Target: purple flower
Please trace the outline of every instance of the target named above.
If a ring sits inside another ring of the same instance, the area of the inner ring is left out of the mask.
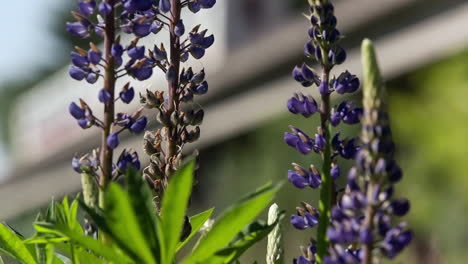
[[[144,57],[145,51],[145,47],[143,46],[135,46],[133,47],[129,47],[128,52],[129,57],[135,60],[143,59]]]
[[[206,37],[204,37],[200,45],[202,48],[207,49],[213,45],[215,40],[214,36],[212,33],[210,36]]]
[[[75,52],[71,52],[71,60],[74,65],[79,68],[81,68],[85,67],[89,65],[89,61],[88,61],[87,57],[82,56],[79,54]]]
[[[102,57],[102,53],[98,50],[91,50],[89,51],[88,52],[88,58],[89,62],[95,65],[99,64],[99,61],[100,63]]]
[[[130,127],[130,130],[135,133],[138,134],[142,132],[143,132],[146,127],[147,123],[147,118],[144,116],[135,121]]]
[[[86,78],[86,81],[91,84],[93,84],[97,81],[99,76],[97,74],[93,73],[89,73]]]
[[[166,75],[166,79],[168,82],[172,82],[176,80],[177,78],[177,74],[174,67],[171,64],[167,70]]]
[[[287,105],[288,109],[291,113],[297,114],[301,114],[305,117],[309,117],[318,111],[318,107],[316,102],[314,98],[310,96],[311,97],[307,97],[303,95],[302,96],[302,101],[300,100],[298,95],[294,96],[296,97],[293,97],[289,100]]]
[[[293,226],[298,229],[306,229],[308,226],[306,221],[304,217],[296,215],[292,215],[290,221]]]
[[[301,189],[304,188],[309,185],[309,182],[307,178],[306,178],[298,172],[293,170],[288,170],[288,178],[291,183],[296,187]]]
[[[76,103],[72,102],[69,106],[69,113],[76,119],[81,119],[85,118],[85,110],[84,110],[77,105]]]
[[[339,178],[340,176],[341,175],[339,166],[335,164],[336,165],[332,166],[331,172],[331,176],[333,180],[335,180]]]
[[[69,69],[69,75],[74,79],[79,81],[83,80],[86,76],[86,72],[83,70],[74,66],[70,66]]]
[[[73,157],[72,160],[72,167],[76,172],[81,173],[83,172],[81,168],[81,165],[78,158],[77,157]]]
[[[122,56],[124,51],[122,46],[119,44],[114,44],[112,47],[112,48],[111,52],[112,56],[116,57],[120,57]]]
[[[110,14],[112,11],[112,6],[108,3],[105,1],[104,1],[100,3],[98,8],[100,13],[106,16]]]
[[[100,102],[105,104],[109,103],[112,99],[112,97],[110,93],[107,89],[103,88],[104,89],[101,89],[98,95],[98,98]]]
[[[119,144],[119,138],[118,133],[116,133],[114,132],[109,135],[106,142],[107,142],[107,144],[111,149],[115,149]]]
[[[348,93],[352,93],[356,91],[359,87],[360,86],[360,82],[358,78],[354,75],[351,74],[347,71],[343,73],[334,81],[333,85],[336,91],[340,94]]]
[[[81,14],[85,16],[87,16],[91,15],[94,11],[96,5],[95,1],[81,1],[83,2],[79,2],[78,6]]]
[[[129,165],[130,166],[131,166],[138,170],[140,169],[141,165],[138,156],[137,152],[136,152],[132,150],[128,151],[129,150],[124,149],[120,156],[119,156],[117,164],[117,168],[122,172],[125,172]]]
[[[402,199],[394,200],[392,201],[390,205],[391,211],[394,214],[398,216],[403,216],[407,214],[410,208],[410,204],[408,200],[403,198]]]
[[[200,3],[199,5],[197,2],[192,2],[191,0],[188,4],[188,7],[191,12],[196,13],[201,9]]]
[[[329,86],[328,82],[324,81],[322,81],[319,86],[319,91],[322,95],[329,94],[330,92]]]
[[[149,10],[152,6],[153,0],[128,0],[124,3],[124,7],[128,12],[132,13],[136,11],[144,11]]]
[[[151,24],[143,23],[134,23],[133,26],[132,30],[135,35],[139,37],[144,37],[150,34],[151,32]]]
[[[171,4],[169,0],[160,0],[159,3],[159,10],[164,13],[165,13],[169,12],[171,8]]]
[[[315,56],[315,48],[312,42],[313,41],[311,41],[307,42],[304,46],[304,54],[309,57],[311,57]]]
[[[157,21],[155,21],[151,24],[151,28],[150,29],[153,34],[157,34],[163,27],[163,24]]]
[[[164,46],[161,46],[161,48],[159,48],[155,45],[153,50],[154,58],[158,61],[168,60],[167,59],[167,53],[164,48]]]
[[[315,134],[315,145],[318,149],[322,150],[325,149],[326,143],[326,141],[324,136],[320,134]]]
[[[300,83],[305,87],[311,86],[314,82],[315,84],[316,79],[315,75],[311,69],[304,63],[301,67],[297,66],[293,69],[292,75],[295,80]]]
[[[130,69],[129,68],[129,73],[136,79],[141,81],[149,79],[152,76],[153,72],[153,68],[149,60],[147,60],[141,63],[137,64],[136,66]]]
[[[92,125],[92,123],[87,119],[80,119],[78,120],[77,121],[78,125],[83,129],[86,129],[91,127]]]
[[[67,32],[77,37],[84,38],[86,38],[90,36],[86,25],[81,22],[77,22],[71,23],[72,22],[67,22],[66,24],[66,28]]]
[[[176,36],[180,37],[181,36],[185,33],[185,27],[182,20],[179,20],[176,24],[174,30],[174,31],[176,35]]]
[[[314,144],[313,140],[300,130],[296,128],[292,127],[293,133],[286,132],[284,135],[284,140],[289,146],[294,147],[301,153],[305,155],[309,153],[312,149],[313,144]]]
[[[412,236],[413,236],[411,231],[402,231],[400,227],[398,227],[388,231],[381,246],[380,247],[386,256],[391,259],[397,256],[412,240]]]
[[[129,104],[133,99],[135,94],[134,89],[133,87],[130,88],[125,90],[120,93],[120,97],[123,102],[127,104]]]
[[[216,4],[216,0],[196,0],[201,7],[205,9],[207,9],[211,8]]]
[[[341,64],[345,61],[347,56],[345,51],[342,47],[338,46],[336,46],[332,49],[331,49],[328,56],[330,61],[334,64],[338,64],[337,65]]]
[[[205,49],[198,47],[191,47],[189,51],[193,58],[197,59],[201,59],[205,54]]]
[[[205,81],[204,81],[199,85],[195,86],[193,89],[194,94],[201,95],[207,93],[208,89],[208,83]]]

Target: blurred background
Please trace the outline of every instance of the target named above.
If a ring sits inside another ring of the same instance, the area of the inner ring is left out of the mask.
[[[467,144],[468,131],[468,2],[461,0],[335,0],[339,28],[347,37],[343,43],[348,52],[348,59],[340,69],[348,69],[355,74],[360,74],[359,45],[364,36],[375,40],[382,69],[387,81],[392,128],[398,148],[398,159],[405,171],[405,177],[397,187],[399,194],[409,197],[413,207],[407,219],[416,234],[416,240],[395,263],[467,263],[468,230],[465,226],[468,210]],[[317,117],[299,118],[287,113],[285,102],[296,91],[314,94],[316,89],[304,89],[290,78],[291,68],[303,61],[302,48],[307,38],[308,21],[300,14],[307,11],[306,0],[218,0],[217,6],[198,15],[186,14],[193,25],[201,23],[217,36],[215,45],[201,62],[189,61],[197,69],[205,67],[210,85],[210,92],[199,101],[204,106],[206,115],[200,141],[195,145],[201,152],[201,173],[194,191],[193,213],[215,205],[217,213],[245,193],[268,181],[284,181],[291,162],[307,165],[318,161],[310,156],[301,156],[282,142],[283,135],[290,123],[310,133],[316,132]],[[52,196],[57,198],[80,191],[80,178],[71,168],[71,158],[76,153],[84,153],[98,145],[97,130],[81,130],[67,112],[69,102],[81,97],[96,107],[99,87],[72,80],[67,73],[70,51],[75,44],[83,47],[87,44],[65,33],[64,22],[72,20],[69,11],[77,5],[75,0],[12,1],[0,17],[3,30],[0,53],[0,219],[29,235],[32,230],[31,223],[36,213],[48,203]],[[301,200],[316,205],[318,192],[310,189],[298,190],[286,183],[276,201],[290,216]],[[313,230],[308,232],[293,230],[285,220],[286,261],[300,254],[299,244],[306,245]],[[157,75],[147,82],[132,84],[139,90],[164,88],[163,76]],[[247,262],[256,258],[262,264],[266,247],[260,245],[243,258]],[[141,137],[131,136],[125,138],[120,146],[141,149]],[[146,43],[164,41],[164,31]],[[357,134],[359,129],[342,126],[346,134]],[[137,109],[136,102],[127,110]]]

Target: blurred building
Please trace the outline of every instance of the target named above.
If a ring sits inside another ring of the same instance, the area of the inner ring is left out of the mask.
[[[200,99],[206,114],[200,141],[191,147],[205,148],[219,146],[236,136],[256,129],[285,113],[285,102],[299,86],[290,78],[290,71],[294,65],[302,61],[302,50],[307,38],[308,21],[299,14],[306,9],[300,3],[306,1],[260,0],[220,1],[214,9],[184,21],[194,25],[200,23],[216,35],[215,45],[201,62],[191,61],[193,68],[206,68],[210,88],[209,93]],[[42,206],[48,202],[51,196],[59,196],[80,190],[80,177],[72,171],[70,162],[75,153],[84,153],[99,145],[98,129],[81,130],[67,112],[68,103],[82,97],[98,113],[97,88],[82,82],[77,82],[68,77],[66,66],[35,87],[18,102],[14,117],[15,134],[13,156],[13,173],[0,184],[0,219],[10,219],[22,213]],[[348,50],[348,59],[344,66],[353,73],[360,74],[359,43],[366,36],[375,40],[384,74],[389,79],[468,47],[468,2],[457,0],[436,1],[424,0],[389,0],[385,1],[365,0],[336,0],[336,10],[339,21],[338,27],[344,35],[350,35],[343,41]],[[132,82],[140,93],[146,89],[164,89],[164,76],[159,74],[144,82]],[[120,148],[130,147],[141,150],[141,137],[132,135],[123,139]],[[129,106],[118,105],[119,111],[134,111],[137,107],[136,101]],[[146,39],[146,43],[150,45],[157,40]],[[150,125],[157,126],[153,117]]]

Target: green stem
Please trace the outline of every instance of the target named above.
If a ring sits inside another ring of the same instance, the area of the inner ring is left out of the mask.
[[[333,183],[330,172],[331,170],[331,129],[329,124],[330,110],[330,94],[325,94],[321,96],[322,101],[321,104],[321,128],[324,134],[322,135],[325,137],[326,143],[322,158],[323,159],[322,172],[322,181],[320,193],[319,212],[319,223],[317,231],[317,260],[319,264],[323,263],[323,258],[326,254],[329,246],[329,242],[326,235],[330,220],[330,214],[332,205],[333,193]],[[322,75],[322,82],[327,82],[328,85],[330,69],[324,68]]]
[[[80,262],[78,256],[75,254],[74,243],[70,243],[70,250],[72,258],[73,264],[80,264]]]

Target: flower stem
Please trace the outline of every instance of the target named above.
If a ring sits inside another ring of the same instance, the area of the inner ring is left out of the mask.
[[[171,15],[169,31],[170,31],[170,65],[174,69],[176,76],[173,80],[169,81],[168,88],[169,93],[167,110],[165,114],[168,120],[171,120],[171,116],[173,113],[178,111],[179,101],[177,90],[179,85],[180,59],[180,41],[175,32],[176,25],[180,19],[181,9],[181,0],[171,0]],[[171,166],[177,154],[178,130],[177,124],[170,122],[170,125],[166,127],[166,138],[167,142],[166,159],[167,168],[165,174],[165,182],[167,185],[168,179],[173,172],[173,166]]]
[[[110,180],[112,175],[112,171],[113,149],[107,145],[107,139],[111,131],[112,125],[114,121],[114,100],[110,100],[108,103],[104,104],[104,111],[103,128],[100,155],[100,162],[101,168],[99,180],[99,204],[101,208],[105,204],[103,200],[104,195],[102,193]],[[111,98],[115,97],[114,93],[116,80],[115,76],[115,60],[111,53],[112,47],[115,40],[115,20],[114,9],[112,12],[106,16],[106,24],[104,41],[105,49],[105,60],[108,62],[105,69],[104,83],[104,87],[110,94]],[[115,3],[115,0],[110,0],[109,3],[113,7]]]
[[[329,123],[330,111],[330,94],[321,94],[321,128],[324,134],[326,143],[322,158],[323,159],[322,172],[322,181],[320,193],[319,214],[319,223],[317,231],[317,257],[318,263],[323,263],[323,258],[327,252],[329,243],[326,234],[330,219],[330,213],[332,205],[333,187],[333,183],[330,172],[331,170],[331,131]],[[322,82],[326,82],[328,86],[329,76],[330,69],[324,68],[322,75]]]

